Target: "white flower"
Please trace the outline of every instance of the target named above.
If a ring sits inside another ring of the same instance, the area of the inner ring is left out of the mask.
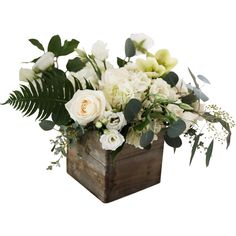
[[[194,111],[195,111],[201,115],[204,114],[205,110],[205,104],[199,102],[195,102],[192,104]]]
[[[169,99],[174,101],[177,100],[177,97],[175,92],[167,82],[162,79],[155,79],[153,83],[150,88],[150,94],[154,94],[162,97],[166,99]]]
[[[168,110],[174,114],[175,116],[180,117],[183,115],[184,110],[179,107],[178,105],[172,104],[168,104],[166,108],[168,109],[166,110]]]
[[[101,135],[100,139],[101,145],[102,143],[102,148],[105,150],[115,150],[124,143],[125,140],[123,136],[116,130],[110,130]]]
[[[92,51],[91,52],[95,57],[96,58],[102,61],[106,60],[108,57],[108,50],[106,48],[106,43],[105,43],[102,41],[98,40],[92,47]]]
[[[73,120],[78,122],[81,125],[86,125],[91,122],[96,120],[96,119],[101,117],[104,114],[106,105],[106,100],[104,95],[102,91],[88,90],[78,90],[74,95],[72,99],[67,103],[66,102],[65,106]]]
[[[104,118],[105,118],[107,122],[106,121],[106,126],[108,129],[121,130],[127,123],[127,122],[124,116],[123,112],[119,112],[115,113],[111,111],[107,111],[106,113],[105,111]]]
[[[138,44],[142,44],[140,45],[143,49],[147,50],[152,47],[154,43],[152,39],[148,36],[142,33],[137,33],[139,34],[131,34],[130,38]],[[137,50],[138,54],[142,51],[141,49],[141,51]]]
[[[28,80],[32,82],[36,77],[35,72],[31,69],[21,68],[19,72],[19,77],[20,81],[27,82],[28,82]]]
[[[187,95],[188,93],[188,89],[185,82],[183,81],[185,80],[179,79],[177,84],[175,86],[176,90],[177,88],[177,93],[180,93],[182,95]]]
[[[54,54],[51,52],[46,52],[45,54],[38,59],[33,67],[33,70],[37,73],[41,71],[44,71],[54,64]]]
[[[185,122],[186,126],[186,128],[185,132],[192,126],[190,125],[194,125],[197,121],[199,119],[199,115],[196,114],[191,112],[184,112],[181,117],[181,119]]]

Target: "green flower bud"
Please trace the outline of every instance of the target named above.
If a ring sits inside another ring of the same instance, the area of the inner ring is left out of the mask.
[[[181,103],[179,104],[178,104],[180,108],[184,109],[185,110],[190,110],[188,111],[192,110],[194,110],[192,109],[194,108],[189,105],[185,103]]]
[[[99,121],[97,121],[95,125],[97,129],[98,127],[98,129],[102,128],[103,124]]]

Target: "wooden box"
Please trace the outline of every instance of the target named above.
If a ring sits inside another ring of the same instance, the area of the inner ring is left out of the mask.
[[[164,142],[162,135],[158,140],[154,142],[150,150],[142,150],[127,144],[125,144],[121,152],[117,156],[115,162],[112,162],[111,156],[111,151],[107,151],[102,149],[99,139],[99,134],[95,131],[91,131],[76,144],[68,148],[67,167],[67,172],[98,198],[105,203],[118,199],[138,191],[159,183],[161,178],[161,171]]]

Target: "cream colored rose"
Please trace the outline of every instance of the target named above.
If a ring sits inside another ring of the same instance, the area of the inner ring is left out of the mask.
[[[54,54],[51,52],[46,52],[45,54],[38,59],[33,67],[33,69],[36,73],[40,73],[38,72],[43,71],[47,69],[54,64]]]
[[[178,105],[172,104],[168,104],[166,108],[167,108],[167,110],[174,114],[176,117],[181,117],[183,114],[184,110],[179,107]]]
[[[86,90],[78,90],[74,95],[72,99],[67,103],[66,102],[65,106],[73,120],[78,122],[80,125],[84,125],[84,126],[93,121],[94,121],[99,118],[104,114],[106,105],[106,100],[104,95],[102,91]]]
[[[102,143],[102,148],[105,150],[115,150],[123,144],[125,140],[123,136],[116,130],[110,130],[101,135],[100,139],[101,145]]]

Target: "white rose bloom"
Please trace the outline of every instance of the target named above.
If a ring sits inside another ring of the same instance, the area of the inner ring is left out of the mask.
[[[107,111],[106,113],[105,111],[104,117],[107,121],[106,126],[108,129],[121,130],[127,123],[127,122],[124,116],[123,112],[119,112],[115,113],[111,111]]]
[[[125,140],[123,136],[116,130],[110,130],[108,131],[102,135],[101,134],[100,141],[102,145],[102,148],[105,150],[115,150],[123,144]]]
[[[108,57],[108,49],[106,49],[106,43],[105,43],[102,41],[98,40],[92,47],[92,51],[91,52],[95,57],[96,58],[102,61],[106,60]]]
[[[199,119],[199,115],[196,114],[191,112],[184,112],[181,117],[181,119],[185,122],[186,126],[186,128],[185,132],[192,126],[190,125],[194,125],[197,121]]]
[[[89,90],[85,89],[87,90],[79,90],[75,93],[73,97],[69,102],[65,104],[65,106],[73,120],[78,122],[80,125],[84,125],[84,126],[93,121],[94,121],[104,115],[106,104],[106,100],[104,95],[102,91]]]
[[[19,72],[19,77],[20,81],[27,82],[28,82],[27,80],[31,81],[32,82],[36,77],[35,72],[31,69],[21,68]]]
[[[148,36],[142,33],[138,33],[140,34],[131,34],[130,38],[134,41],[138,43],[144,42],[142,46],[143,46],[143,48],[147,50],[153,46],[154,44],[153,40]]]
[[[175,85],[176,90],[177,88],[177,93],[180,93],[182,95],[187,95],[188,93],[188,89],[185,82],[183,81],[185,80],[179,79],[178,83]]]
[[[176,116],[178,117],[182,117],[184,110],[179,107],[178,105],[172,104],[168,104],[166,108]]]
[[[45,54],[38,59],[33,67],[33,70],[37,73],[41,71],[44,71],[54,64],[54,54],[51,52],[46,52]]]

